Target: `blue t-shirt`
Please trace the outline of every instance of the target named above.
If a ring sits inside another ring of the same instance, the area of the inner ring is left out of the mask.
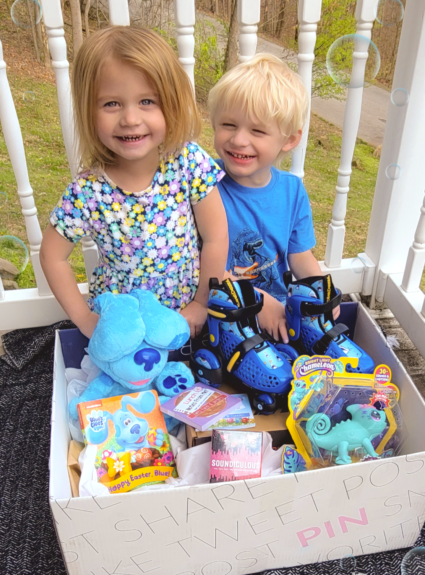
[[[283,281],[283,274],[288,268],[288,254],[305,252],[315,246],[315,238],[309,198],[300,178],[290,173],[271,167],[271,180],[267,186],[260,188],[251,188],[240,185],[227,175],[217,184],[227,214],[229,233],[229,249],[226,270],[241,279],[250,279],[254,286],[263,290],[284,303],[286,299],[287,291]],[[218,164],[223,168],[223,162],[218,159]]]

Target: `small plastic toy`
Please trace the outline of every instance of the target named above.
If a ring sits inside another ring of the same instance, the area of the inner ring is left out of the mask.
[[[296,456],[292,454],[294,464],[301,460],[305,461],[307,469],[333,465],[342,465],[354,462],[390,456],[397,453],[406,437],[406,431],[398,403],[400,390],[391,382],[391,372],[387,366],[381,365],[376,368],[373,374],[355,374],[346,370],[347,366],[357,367],[357,358],[341,358],[337,360],[324,356],[302,356],[294,363],[293,370],[294,378],[289,399],[290,414],[287,421],[287,427],[291,434],[296,446]],[[286,472],[292,472],[288,459]]]
[[[217,279],[210,279],[210,295],[208,306],[209,344],[213,350],[203,349],[196,351],[191,367],[202,382],[217,386],[222,383],[221,364],[226,365],[226,370],[250,388],[254,408],[265,414],[275,413],[279,397],[289,392],[291,378],[291,363],[299,355],[291,346],[282,344],[273,344],[268,335],[260,331],[256,316],[262,310],[264,296],[255,290],[250,281],[246,280],[233,281],[227,278],[220,285]]]
[[[373,359],[350,339],[344,334],[349,330],[343,323],[335,324],[331,311],[341,303],[341,291],[335,288],[330,275],[309,277],[294,282],[290,271],[284,274],[285,285],[288,289],[288,296],[286,302],[286,317],[290,342],[300,355],[325,355],[335,359],[342,357],[350,357],[357,358],[356,368],[351,363],[346,364],[346,372],[373,374],[375,367]]]
[[[346,407],[346,411],[352,415],[352,419],[337,424],[333,427],[329,416],[323,413],[313,415],[307,421],[306,428],[306,432],[311,442],[318,447],[326,450],[333,455],[337,455],[335,462],[338,464],[345,464],[353,462],[347,453],[362,446],[370,456],[378,458],[379,456],[375,451],[372,444],[372,440],[379,436],[387,425],[387,421],[385,412],[368,405],[354,404]]]

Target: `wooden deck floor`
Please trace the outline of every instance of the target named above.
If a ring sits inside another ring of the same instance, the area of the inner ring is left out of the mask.
[[[403,365],[415,384],[422,396],[425,398],[425,361],[419,353],[414,345],[388,308],[380,311],[373,311],[372,315],[377,322],[386,337],[391,336],[395,336],[399,344],[399,347],[393,347],[394,352]]]

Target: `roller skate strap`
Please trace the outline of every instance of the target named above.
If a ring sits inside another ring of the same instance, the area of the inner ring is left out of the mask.
[[[250,351],[259,345],[265,343],[265,339],[261,334],[257,334],[244,340],[239,344],[235,347],[233,354],[228,363],[227,367],[227,371],[230,372],[234,371],[240,364],[248,353]]]
[[[341,302],[342,295],[340,290],[336,290],[336,295],[332,299],[325,303],[323,303],[318,300],[317,299],[318,303],[307,302],[305,301],[301,303],[300,308],[301,314],[304,316],[313,317],[329,313],[335,308],[339,306]]]
[[[313,347],[314,353],[318,355],[325,355],[326,352],[331,342],[338,338],[342,334],[348,332],[348,327],[343,324],[337,324],[325,333],[322,338],[315,343]]]
[[[208,301],[208,312],[214,317],[224,322],[232,322],[249,319],[256,316],[262,309],[264,302],[264,297],[262,293],[258,293],[256,298],[252,285],[248,281],[244,280],[239,281],[238,284],[241,291],[244,302],[242,302],[234,286],[233,282],[229,279],[225,279],[220,286],[216,285],[216,281],[214,277],[210,282],[210,289],[220,289],[226,293],[230,301],[230,305],[218,299],[214,301],[214,297]]]
[[[255,304],[247,307],[236,309],[231,309],[224,307],[222,301],[216,303],[210,300],[208,304],[208,313],[223,322],[233,322],[250,318],[257,315],[261,310],[263,306],[263,294],[261,294],[261,300]]]

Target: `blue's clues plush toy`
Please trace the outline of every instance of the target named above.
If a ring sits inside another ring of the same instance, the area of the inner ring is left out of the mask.
[[[94,311],[101,315],[88,346],[89,357],[103,372],[92,381],[80,397],[72,399],[69,405],[70,417],[78,419],[77,403],[153,389],[157,390],[161,404],[194,384],[194,379],[190,369],[180,362],[167,362],[169,350],[178,349],[188,340],[190,333],[188,324],[184,317],[175,311],[161,305],[151,292],[144,290],[135,290],[129,294],[114,295],[108,292],[100,295],[94,301]],[[179,422],[165,415],[166,426],[170,430]]]

